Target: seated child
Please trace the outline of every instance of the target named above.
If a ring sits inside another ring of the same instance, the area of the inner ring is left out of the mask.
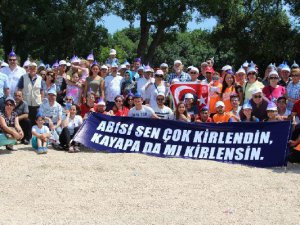
[[[43,118],[39,112],[36,117],[36,124],[38,125],[34,125],[32,128],[32,146],[37,152],[39,154],[47,153],[48,148],[47,150],[48,141],[51,135],[50,131],[48,127],[44,125],[44,116]]]

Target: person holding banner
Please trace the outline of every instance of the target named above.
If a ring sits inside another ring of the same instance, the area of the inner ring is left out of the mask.
[[[216,72],[212,75],[212,81],[209,85],[209,110],[211,114],[211,116],[216,113],[216,106],[215,108],[216,102],[218,102],[220,99],[220,95],[222,88],[222,84],[220,81],[220,74]]]
[[[129,109],[125,106],[124,105],[124,97],[121,95],[119,95],[115,97],[115,105],[113,106],[111,111],[110,112],[111,115],[118,116],[128,116]]]
[[[242,118],[241,121],[244,122],[259,122],[259,119],[254,116],[253,117],[252,111],[252,107],[250,103],[248,102],[246,103],[244,103],[244,104],[241,111],[240,112],[240,117]]]
[[[233,118],[231,117],[235,117],[229,113],[225,112],[225,105],[222,101],[218,101],[216,104],[216,108],[217,112],[213,117],[213,122],[217,123],[232,122],[233,122]],[[236,117],[235,119],[239,121],[240,120]]]
[[[175,112],[175,120],[186,122],[191,122],[191,118],[187,111],[185,104],[182,102],[180,102],[177,106]]]
[[[165,93],[161,92],[160,91],[157,95],[156,100],[158,105],[152,108],[157,116],[161,118],[162,119],[166,119],[173,120],[174,118],[174,114],[172,110],[168,107],[164,105],[165,101]]]
[[[150,106],[143,105],[143,99],[140,93],[136,93],[134,96],[134,104],[135,106],[131,109],[129,111],[128,116],[130,117],[147,118],[152,118],[161,119],[155,113],[152,108],[148,107]]]
[[[213,122],[212,118],[209,116],[209,112],[208,107],[204,106],[200,111],[199,115],[196,117],[195,122],[198,123],[208,123]]]

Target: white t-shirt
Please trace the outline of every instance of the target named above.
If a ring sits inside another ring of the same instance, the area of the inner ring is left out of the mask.
[[[32,128],[32,131],[34,131],[38,133],[39,134],[51,133],[50,132],[50,131],[48,127],[44,125],[43,124],[42,128],[40,128],[36,125],[35,124]]]
[[[157,116],[161,118],[161,119],[165,119],[172,120],[174,119],[174,114],[172,110],[168,107],[167,106],[163,106],[163,108],[159,108],[156,104],[156,106],[152,108]]]
[[[139,78],[137,82],[137,92],[139,92],[142,96],[143,99],[146,99],[145,90],[146,86],[150,83],[154,83],[155,79],[154,81],[154,78],[151,78],[147,80],[145,77],[141,77],[143,78]]]
[[[114,102],[114,99],[116,96],[121,94],[121,85],[123,77],[118,75],[115,77],[114,77],[111,75],[107,76],[106,76],[104,80],[105,82],[105,90],[106,100],[110,102]]]
[[[128,116],[130,117],[147,118],[151,118],[154,113],[153,109],[147,106],[143,105],[142,104],[142,108],[141,110],[137,110],[136,107],[133,107],[133,108],[129,110]]]
[[[158,86],[155,84],[153,84],[149,85],[147,89],[146,88],[145,99],[149,99],[149,104],[152,109],[153,107],[157,106],[156,99],[158,93],[162,92],[166,94],[166,87],[163,82],[162,84]]]
[[[18,66],[13,70],[12,70],[8,67],[3,67],[0,71],[8,76],[8,84],[10,91],[10,95],[13,96],[17,86],[19,80],[22,75],[26,74],[26,73],[25,69],[19,66]]]
[[[68,129],[70,131],[70,135],[73,135],[75,127],[79,127],[82,124],[83,120],[81,116],[79,115],[75,115],[75,117],[73,119],[69,118]]]

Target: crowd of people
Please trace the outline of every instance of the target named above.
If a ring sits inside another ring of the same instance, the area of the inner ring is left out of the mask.
[[[75,56],[69,61],[63,59],[50,66],[27,59],[21,68],[18,62],[18,58],[15,52],[11,51],[8,56],[8,63],[2,61],[0,73],[0,125],[1,131],[0,146],[3,137],[28,145],[31,141],[33,147],[39,154],[47,152],[48,144],[52,143],[54,148],[74,152],[80,152],[80,144],[70,141],[90,112],[100,113],[112,116],[123,116],[174,120],[197,123],[210,122],[215,123],[238,122],[264,122],[290,120],[294,123],[294,131],[289,144],[293,149],[291,159],[299,162],[300,138],[300,124],[298,127],[300,112],[300,66],[295,62],[290,66],[285,62],[277,66],[271,63],[264,71],[253,62],[244,62],[236,72],[230,65],[224,65],[219,73],[215,70],[213,57],[195,66],[185,67],[180,60],[175,60],[172,66],[163,63],[156,68],[142,64],[141,58],[136,58],[132,64],[126,61],[122,64],[118,61],[116,50],[112,49],[105,63],[98,63],[91,52],[86,59]],[[186,93],[179,103],[175,103],[170,92],[170,85],[180,82],[186,82],[195,84],[208,85],[208,100],[205,106],[200,106],[198,97],[191,93]],[[5,144],[8,150],[15,150],[14,144]]]

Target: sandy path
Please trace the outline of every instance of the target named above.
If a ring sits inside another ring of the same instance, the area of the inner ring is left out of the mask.
[[[10,153],[4,150],[0,150],[0,224],[50,224],[57,225],[64,224],[81,225],[94,224],[138,224],[244,224],[300,224],[300,165],[289,165],[287,174],[282,168],[270,169],[249,168],[245,166],[226,164],[209,161],[201,161],[182,159],[165,159],[136,154],[113,154],[86,152],[71,154],[52,150],[46,155],[38,155],[21,145],[19,151]]]

